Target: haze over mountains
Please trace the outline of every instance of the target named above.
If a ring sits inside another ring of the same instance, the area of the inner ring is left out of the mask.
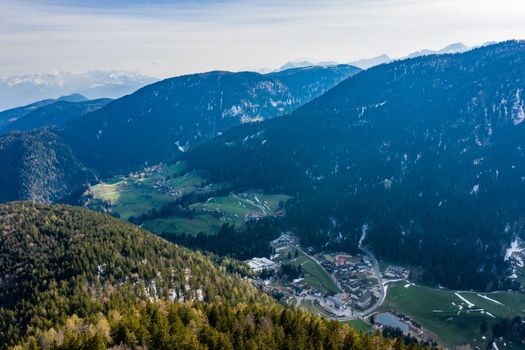
[[[447,54],[460,53],[468,51],[469,47],[461,43],[454,43],[447,46],[441,49],[436,50],[426,49],[414,52],[400,58],[399,59],[413,58],[422,56],[438,54]],[[348,63],[354,65],[362,69],[367,69],[375,66],[380,64],[389,63],[396,60],[385,54],[379,56],[367,59],[363,59],[356,61]]]
[[[17,107],[0,112],[0,129],[22,118],[28,114],[37,110],[40,108],[53,104],[60,101],[73,102],[73,103],[86,101],[87,98],[79,94],[73,94],[66,96],[62,96],[56,99],[47,99],[30,103],[30,104],[23,106]]]
[[[110,98],[115,99],[131,93],[144,86],[152,83],[158,79],[136,73],[111,70],[91,70],[86,72],[75,72],[59,71],[52,73],[45,73],[13,76],[0,79],[0,111],[32,103],[35,101],[48,99],[58,96],[79,93],[90,99]],[[456,43],[439,50],[423,50],[412,53],[402,58],[415,57],[421,55],[462,52],[469,48],[461,43]],[[385,54],[374,58],[358,60],[347,64],[364,69],[380,64],[390,62],[394,59]],[[296,62],[291,61],[276,70],[280,71],[295,68],[303,68],[309,66],[324,66],[337,65],[338,63],[334,61],[313,62],[313,61],[304,60]]]
[[[86,72],[60,72],[41,74],[21,75],[0,79],[0,111],[32,103],[39,100],[43,100],[76,93],[83,95],[90,99],[107,98],[117,98],[135,91],[140,88],[157,80],[157,79],[139,74],[126,72],[101,70],[91,70]]]
[[[444,54],[461,53],[471,49],[462,43],[454,43],[437,50],[425,49],[413,52],[405,56],[398,58],[393,58],[386,54],[384,54],[370,58],[365,58],[358,60],[349,62],[348,64],[365,70],[380,64],[389,63],[397,59],[415,58],[421,56],[437,54]],[[305,60],[299,61],[291,61],[280,67],[277,71],[291,68],[295,68],[311,66],[322,66],[337,65],[338,63],[334,61],[327,61],[321,62]],[[488,46],[489,43],[483,44]]]

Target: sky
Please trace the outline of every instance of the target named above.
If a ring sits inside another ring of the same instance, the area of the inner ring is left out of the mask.
[[[392,57],[400,57],[417,50],[426,49],[438,49],[452,43],[461,42],[470,46],[490,41],[501,41],[509,39],[525,39],[525,27],[523,20],[525,1],[519,0],[293,0],[286,1],[224,0],[205,0],[199,1],[177,0],[0,0],[0,77],[24,74],[50,72],[58,70],[83,71],[91,69],[112,69],[132,71],[159,78],[218,69],[235,71],[278,67],[291,60],[307,59],[321,61],[335,61],[343,63],[386,53]]]

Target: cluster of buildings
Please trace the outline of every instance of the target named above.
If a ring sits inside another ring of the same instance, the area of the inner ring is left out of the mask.
[[[289,251],[291,246],[294,246],[298,244],[298,239],[293,234],[289,232],[286,232],[281,234],[277,239],[273,240],[270,244],[273,249],[275,257],[276,256],[278,256],[281,252],[285,251]]]
[[[267,216],[268,216],[268,214],[264,212],[260,211],[261,212],[251,212],[246,214],[244,218],[245,223],[246,222],[251,221],[258,221],[263,218]]]
[[[406,268],[398,266],[390,265],[384,270],[383,275],[388,278],[397,279],[407,279],[409,275],[409,270]]]
[[[323,309],[329,314],[344,318],[351,316],[356,312],[367,310],[373,306],[382,296],[382,287],[377,277],[377,272],[370,257],[366,255],[358,255],[354,256],[346,254],[326,253],[311,256],[330,276],[341,290],[336,294],[321,290],[302,278],[298,278],[292,281],[286,281],[279,278],[278,274],[254,279],[265,291],[279,299],[283,298],[294,299],[299,305],[303,300],[314,304]],[[291,232],[286,232],[272,242],[273,254],[270,258],[252,258],[247,263],[253,271],[258,272],[265,270],[272,270],[277,271],[280,267],[280,260],[287,255],[290,260],[290,255],[298,246],[298,239]],[[408,277],[409,271],[405,268],[391,265],[385,269],[384,276],[393,279],[404,279]]]
[[[373,298],[373,294],[368,291],[364,291],[359,298],[353,294],[343,293],[337,294],[333,296],[327,296],[324,300],[324,306],[329,308],[331,312],[340,315],[347,315],[344,311],[355,309],[357,308],[363,310],[367,308],[372,304]]]
[[[342,293],[328,299],[327,303],[331,304],[338,309],[349,307],[365,309],[371,305],[380,295],[379,287],[372,282],[375,277],[372,263],[368,256],[355,257],[347,255],[340,254],[338,255],[332,255],[330,260],[325,258],[321,261],[322,265],[339,283]]]
[[[139,183],[147,178],[155,176],[155,180],[152,185],[153,188],[162,192],[168,193],[171,197],[176,198],[180,197],[182,195],[182,191],[176,188],[169,186],[167,181],[166,174],[166,165],[162,163],[147,167],[142,170],[142,171],[130,174],[129,177],[135,184]]]
[[[279,217],[284,217],[286,213],[284,209],[279,209],[273,212],[264,210],[264,211],[251,212],[246,214],[244,218],[244,222],[253,221],[251,220],[257,221],[268,216]]]

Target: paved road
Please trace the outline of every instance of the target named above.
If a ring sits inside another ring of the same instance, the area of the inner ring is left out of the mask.
[[[363,242],[366,237],[366,227],[363,228],[363,233],[360,239],[358,247],[363,253],[369,257],[373,265],[374,273],[377,279],[380,290],[380,295],[376,303],[367,309],[361,312],[353,313],[352,316],[342,317],[333,317],[323,316],[327,318],[340,321],[346,321],[353,320],[370,315],[372,313],[383,303],[386,297],[386,291],[384,283],[388,282],[384,282],[381,275],[379,265],[377,260],[372,252],[362,245]],[[315,262],[331,277],[340,289],[340,285],[336,279],[332,275],[327,272],[317,259],[311,256],[299,247],[295,245],[291,246],[297,249],[302,253],[313,260]]]
[[[374,273],[377,279],[380,290],[380,295],[376,303],[367,309],[361,312],[355,313],[351,317],[334,318],[332,319],[342,321],[346,321],[368,316],[379,308],[385,300],[386,296],[385,282],[383,281],[378,262],[373,253],[365,247],[363,245],[367,232],[367,226],[364,226],[362,235],[359,241],[358,247],[363,253],[369,257],[372,262],[373,266]]]
[[[361,316],[366,316],[374,312],[378,307],[382,305],[386,297],[386,292],[383,280],[381,274],[378,262],[374,255],[366,247],[359,246],[359,249],[369,256],[373,264],[374,272],[378,281],[378,284],[380,288],[380,296],[377,302],[369,308],[361,313]]]

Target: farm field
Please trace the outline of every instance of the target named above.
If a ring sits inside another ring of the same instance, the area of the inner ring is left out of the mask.
[[[143,214],[153,207],[161,207],[170,201],[173,198],[168,194],[157,191],[150,187],[140,184],[130,184],[127,180],[122,180],[111,184],[105,183],[97,185],[91,189],[95,199],[100,199],[108,203],[112,206],[112,211],[116,212],[120,217],[126,220],[131,216]]]
[[[389,286],[386,300],[381,309],[386,310],[391,309],[411,317],[425,328],[437,336],[440,342],[449,346],[467,344],[475,345],[483,347],[486,343],[482,338],[480,326],[484,319],[487,323],[490,330],[497,319],[508,318],[525,315],[525,295],[507,292],[500,292],[487,294],[471,292],[457,292],[413,285],[408,286],[404,282]]]
[[[254,213],[266,214],[271,213],[279,209],[279,203],[287,201],[290,197],[283,195],[241,194],[243,195],[232,195],[211,198],[204,202],[192,204],[190,208],[195,209],[200,212],[206,213],[210,212],[217,213],[226,220],[235,221],[243,221],[245,216]]]
[[[169,165],[159,165],[147,168],[142,171],[91,186],[89,190],[92,197],[92,206],[96,208],[100,203],[111,212],[118,214],[122,219],[127,220],[132,216],[136,217],[147,213],[152,209],[160,209],[165,205],[182,196],[190,193],[211,195],[228,184],[210,184],[200,175],[194,172],[188,172],[186,165],[182,162]],[[209,197],[206,201],[189,204],[188,208],[193,210],[195,214],[192,218],[173,216],[159,218],[143,222],[142,227],[158,234],[180,234],[185,233],[195,235],[201,232],[208,234],[216,234],[222,225],[226,223],[240,227],[244,225],[246,219],[255,218],[271,215],[279,208],[280,204],[287,201],[290,197],[278,194],[268,195],[249,193],[242,194],[232,194],[225,196]]]
[[[151,208],[160,208],[174,199],[188,192],[206,190],[201,186],[205,180],[193,172],[184,173],[186,167],[184,163],[180,162],[170,165],[160,165],[148,168],[141,172],[135,173],[125,177],[121,177],[113,179],[107,182],[102,182],[90,187],[89,191],[94,201],[102,202],[109,206],[111,211],[117,214],[126,221],[130,217],[147,213]]]
[[[208,234],[216,234],[222,225],[227,223],[239,227],[243,226],[247,217],[260,217],[272,214],[279,209],[279,204],[288,200],[290,197],[283,195],[243,194],[231,194],[227,196],[211,197],[207,201],[194,203],[189,206],[195,213],[195,218],[183,218],[172,216],[165,218],[148,221],[143,224],[143,227],[155,233],[160,234],[167,233],[176,235],[185,233],[195,235],[201,232]]]

